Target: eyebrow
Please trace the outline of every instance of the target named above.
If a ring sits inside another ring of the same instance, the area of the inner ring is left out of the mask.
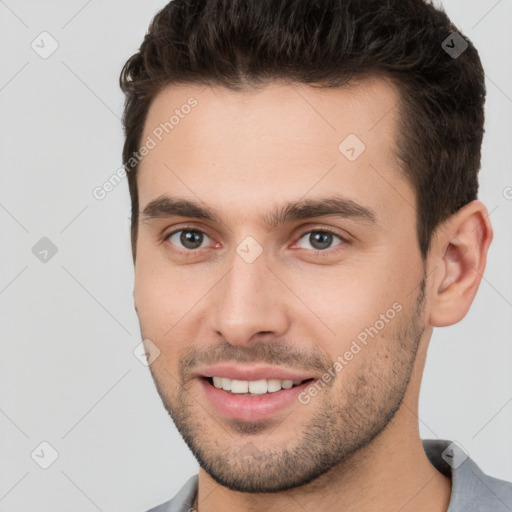
[[[358,203],[353,200],[339,196],[330,196],[330,197],[310,199],[301,199],[277,208],[263,217],[263,222],[271,227],[276,227],[277,225],[310,218],[329,216],[358,220],[372,224],[377,224],[377,215],[373,210]],[[174,198],[167,196],[161,196],[148,203],[142,212],[142,221],[176,216],[193,218],[222,223],[220,218],[213,210],[194,201],[181,198]]]

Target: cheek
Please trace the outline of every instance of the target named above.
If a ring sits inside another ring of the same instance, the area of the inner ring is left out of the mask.
[[[141,328],[145,337],[152,338],[156,338],[158,332],[160,332],[164,323],[169,324],[173,319],[168,315],[171,310],[168,303],[172,300],[170,289],[166,284],[165,280],[161,278],[161,272],[153,266],[146,264],[143,257],[137,259],[135,269],[134,300]]]
[[[201,285],[202,277],[179,268],[172,268],[168,262],[159,262],[158,257],[149,259],[142,257],[136,261],[135,274],[134,299],[141,330],[144,337],[157,341],[163,350],[167,350],[170,345],[178,349],[180,344],[179,340],[186,339],[183,333],[191,333],[198,325],[189,323],[194,320],[195,311],[194,307],[205,293],[205,284]]]
[[[297,282],[291,287],[300,291],[296,294],[302,298],[312,313],[307,316],[316,322],[315,316],[321,320],[326,328],[325,342],[330,345],[326,347],[333,359],[348,350],[352,341],[358,337],[364,341],[367,329],[372,328],[378,321],[379,335],[387,338],[393,321],[386,317],[388,321],[382,328],[380,316],[390,310],[399,294],[396,290],[390,288],[390,284],[386,278],[384,272],[376,272],[374,263],[366,269],[340,268],[326,276],[296,276]],[[387,316],[396,318],[395,309]]]

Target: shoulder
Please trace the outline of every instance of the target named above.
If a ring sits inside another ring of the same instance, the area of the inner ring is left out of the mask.
[[[452,484],[452,490],[448,512],[500,512],[510,512],[512,508],[512,483],[507,481],[495,478],[483,472],[458,443],[442,440],[423,440],[424,449],[431,463],[442,473],[451,476]]]
[[[198,481],[198,475],[194,475],[185,483],[179,491],[172,499],[149,510],[146,512],[191,512],[194,500],[197,493]]]
[[[477,512],[487,512],[491,510],[494,512],[510,512],[512,509],[512,483],[504,480],[498,479],[486,474],[469,458],[466,467],[458,479],[465,478],[461,491],[457,496],[451,495],[454,502],[454,512],[461,510],[469,510]],[[450,508],[448,512],[452,512]]]

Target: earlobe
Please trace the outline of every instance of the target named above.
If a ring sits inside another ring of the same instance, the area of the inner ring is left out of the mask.
[[[467,313],[474,299],[485,269],[487,252],[491,242],[493,234],[486,207],[479,200],[475,200],[462,208],[447,221],[440,231],[436,246],[437,255],[433,264],[441,269],[436,275],[431,298],[430,319],[431,325],[437,327],[452,325],[462,320]]]

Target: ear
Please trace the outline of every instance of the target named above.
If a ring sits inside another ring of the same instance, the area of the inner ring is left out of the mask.
[[[481,201],[475,200],[460,209],[442,224],[436,232],[433,247],[431,266],[435,270],[431,291],[430,324],[435,327],[441,327],[455,324],[461,320],[467,313],[477,292],[485,268],[488,249],[494,236],[486,207]]]

